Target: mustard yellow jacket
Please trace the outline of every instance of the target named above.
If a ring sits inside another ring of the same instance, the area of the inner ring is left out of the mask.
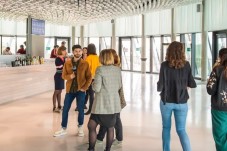
[[[88,61],[89,66],[92,76],[93,80],[94,78],[97,67],[99,67],[101,65],[99,61],[99,57],[96,55],[89,55],[86,59],[87,63]]]

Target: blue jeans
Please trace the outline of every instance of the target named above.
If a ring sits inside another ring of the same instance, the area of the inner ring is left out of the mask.
[[[187,103],[182,104],[168,103],[164,104],[161,100],[160,102],[160,107],[162,118],[162,123],[163,127],[162,132],[162,139],[163,151],[170,151],[170,136],[171,124],[171,120],[172,112],[174,113],[176,129],[178,135],[180,139],[181,144],[183,149],[183,151],[191,151],[190,142],[187,134],[185,130],[186,119],[187,117],[188,107]]]
[[[79,91],[75,92],[77,93],[66,93],[65,97],[63,110],[62,117],[62,121],[61,126],[66,129],[67,128],[68,118],[68,113],[71,107],[71,105],[74,99],[76,98],[77,102],[78,112],[79,112],[78,117],[78,123],[79,125],[83,125],[84,119],[84,108],[85,96],[85,92]]]

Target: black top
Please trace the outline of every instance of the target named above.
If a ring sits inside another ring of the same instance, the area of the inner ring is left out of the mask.
[[[72,60],[73,69],[72,69],[75,75],[75,77],[72,81],[72,83],[70,89],[70,93],[76,93],[78,90],[77,73],[77,69],[80,62],[80,58],[76,63],[74,60],[74,58],[72,58],[71,62]]]
[[[61,57],[57,57],[55,60],[56,69],[58,73],[60,72],[61,73],[62,72],[65,61],[66,60],[59,58]]]
[[[157,84],[157,90],[160,91],[161,91],[160,96],[161,96],[161,100],[165,103],[165,102],[170,103],[175,103],[179,104],[186,103],[189,98],[187,87],[194,88],[196,87],[196,84],[191,72],[191,68],[189,62],[186,62],[186,63],[183,68],[177,69],[170,67],[168,61],[166,61],[161,64],[160,74],[159,75],[159,80]]]
[[[227,111],[227,80],[225,78],[224,67],[222,66],[218,66],[211,72],[207,85],[207,91],[211,96],[211,105],[212,109],[223,111]]]

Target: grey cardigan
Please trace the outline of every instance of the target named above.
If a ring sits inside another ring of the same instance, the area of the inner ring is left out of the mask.
[[[112,65],[110,66],[101,66],[96,69],[96,72],[93,84],[92,83],[92,87],[95,92],[95,97],[94,102],[92,106],[92,110],[91,113],[96,114],[111,114],[118,113],[121,111],[121,107],[119,94],[118,92],[119,90],[122,86],[121,72],[120,68]]]

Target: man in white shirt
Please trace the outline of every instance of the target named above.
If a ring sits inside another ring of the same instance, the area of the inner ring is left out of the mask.
[[[12,52],[10,51],[10,47],[5,47],[7,48],[3,51],[3,55],[12,55]]]

